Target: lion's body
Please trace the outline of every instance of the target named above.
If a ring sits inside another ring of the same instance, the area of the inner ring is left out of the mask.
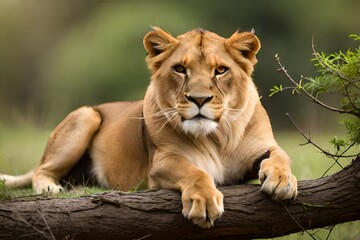
[[[236,33],[227,40],[213,33],[201,30],[195,30],[175,38],[157,27],[144,37],[144,46],[148,53],[147,62],[152,74],[151,82],[146,92],[144,100],[133,102],[120,102],[103,104],[98,106],[80,108],[69,114],[52,132],[42,160],[32,177],[33,188],[38,192],[46,191],[57,192],[63,188],[59,184],[60,179],[69,174],[74,167],[85,154],[91,158],[91,173],[100,185],[112,189],[129,190],[144,181],[151,189],[166,188],[182,191],[183,215],[202,227],[210,227],[223,212],[223,203],[222,194],[216,189],[216,185],[240,183],[250,173],[259,172],[259,178],[263,184],[262,189],[277,200],[292,198],[296,195],[296,178],[291,174],[290,161],[285,152],[279,147],[274,139],[267,113],[261,105],[257,91],[251,77],[260,43],[253,33]],[[8,186],[15,186],[25,179],[2,175]],[[256,162],[263,156],[266,158],[258,167]]]
[[[89,112],[97,119],[99,113],[101,117],[101,123],[98,127],[86,150],[90,158],[91,171],[88,175],[92,176],[101,187],[126,191],[130,190],[141,183],[147,183],[154,151],[156,147],[152,142],[148,135],[143,116],[143,100],[133,102],[118,102],[108,103],[92,107],[97,112]],[[251,123],[247,125],[250,132],[256,131],[256,139],[251,135],[244,134],[237,146],[236,151],[228,152],[226,147],[208,138],[199,137],[195,140],[190,136],[183,136],[174,144],[179,147],[173,150],[172,153],[185,154],[195,165],[204,170],[214,179],[217,185],[229,185],[238,183],[243,181],[244,176],[252,171],[255,161],[267,152],[274,143],[271,132],[263,131],[263,127],[269,128],[264,125],[264,119],[268,119],[265,111],[259,102],[250,121]],[[77,176],[77,183],[86,184],[88,179]],[[74,111],[74,113],[83,111],[82,108]],[[70,179],[75,176],[70,175],[66,177]],[[163,134],[162,137],[167,138]]]
[[[146,133],[144,122],[142,118],[142,112],[143,100],[131,103],[124,103],[120,102],[105,104],[95,107],[102,117],[103,122],[89,149],[89,153],[95,168],[94,172],[101,186],[109,188],[114,188],[127,191],[144,181],[147,182],[147,177],[149,172],[150,158],[148,148],[149,145]]]

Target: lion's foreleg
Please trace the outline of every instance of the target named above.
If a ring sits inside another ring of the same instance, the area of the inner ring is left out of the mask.
[[[272,198],[274,200],[293,199],[297,194],[297,182],[296,177],[292,174],[291,169],[291,161],[287,154],[278,146],[270,148],[270,157],[267,159],[262,161],[261,166],[260,164],[259,179],[262,184],[261,190],[269,194]]]
[[[179,190],[182,193],[183,215],[197,225],[204,228],[208,228],[212,226],[214,221],[224,213],[223,200],[223,195],[216,187],[213,179],[206,173],[192,164],[190,161],[180,156],[170,153],[163,153],[155,152],[154,159],[149,179],[149,188],[163,188]]]
[[[57,126],[51,134],[49,139],[40,165],[38,166],[32,179],[33,187],[38,194],[44,191],[54,193],[62,192],[62,189],[59,183],[60,178],[66,175],[70,169],[74,166],[84,153],[89,146],[95,132],[99,129],[101,122],[101,118],[98,112],[96,112],[92,107],[82,107],[72,112]]]

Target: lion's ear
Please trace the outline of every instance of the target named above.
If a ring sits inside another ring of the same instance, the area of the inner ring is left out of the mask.
[[[226,44],[229,50],[229,51],[234,50],[241,54],[244,57],[249,60],[252,64],[256,64],[257,60],[256,55],[259,50],[261,46],[259,39],[257,38],[253,32],[235,32],[230,38],[226,40]]]
[[[178,40],[172,36],[168,33],[158,27],[153,27],[153,31],[152,31],[145,35],[143,42],[145,48],[148,53],[146,59],[149,68],[153,74],[158,70],[164,60],[169,56],[172,51],[178,44]]]
[[[152,31],[145,35],[145,36],[143,41],[145,49],[148,53],[150,57],[154,57],[169,49],[170,47],[178,42],[178,40],[165,31],[158,27],[153,27],[153,31]]]

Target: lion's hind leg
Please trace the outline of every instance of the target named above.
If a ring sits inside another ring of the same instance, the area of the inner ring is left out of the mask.
[[[91,107],[82,107],[72,112],[58,125],[51,134],[46,147],[43,157],[32,178],[33,189],[38,193],[46,192],[55,193],[61,192],[62,190],[59,180],[66,175],[79,160],[89,146],[92,140],[94,135],[99,129],[101,122],[101,115]]]

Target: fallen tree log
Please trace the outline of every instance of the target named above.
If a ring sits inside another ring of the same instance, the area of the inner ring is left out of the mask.
[[[50,198],[37,196],[0,202],[0,239],[221,239],[238,239],[269,238],[312,229],[360,219],[360,158],[358,158],[341,171],[333,175],[315,180],[299,181],[299,194],[296,200],[284,202],[274,202],[265,194],[259,191],[260,186],[247,184],[219,188],[224,195],[225,212],[223,216],[215,222],[215,227],[208,229],[202,229],[195,226],[182,216],[180,196],[178,192],[168,190],[148,191],[134,193],[112,192],[71,199]]]

